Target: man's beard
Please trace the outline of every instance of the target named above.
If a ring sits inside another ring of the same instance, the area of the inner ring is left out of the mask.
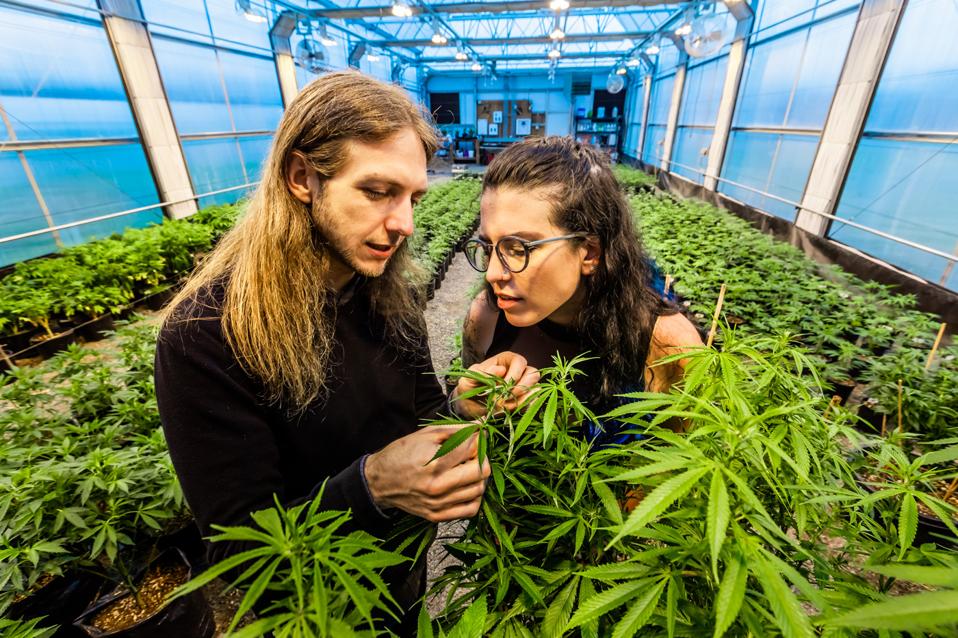
[[[327,251],[331,259],[335,259],[358,274],[365,277],[377,277],[382,275],[386,270],[371,269],[363,265],[356,256],[353,250],[348,247],[345,239],[336,224],[332,222],[332,216],[325,204],[324,198],[316,197],[311,207],[311,215],[314,231],[314,240],[317,246]],[[387,261],[386,267],[391,263]]]

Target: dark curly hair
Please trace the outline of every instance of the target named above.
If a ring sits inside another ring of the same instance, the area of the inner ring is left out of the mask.
[[[643,379],[656,317],[680,312],[676,305],[664,299],[652,288],[653,266],[644,251],[627,202],[611,169],[608,157],[598,149],[569,137],[529,138],[509,147],[494,158],[484,175],[483,190],[500,188],[543,189],[552,207],[552,223],[568,232],[584,232],[597,237],[601,248],[600,264],[591,276],[585,278],[586,298],[574,327],[583,339],[592,355],[598,358],[599,378],[590,380],[590,393],[596,398],[606,398],[623,391]],[[492,305],[495,298],[490,288],[486,297]]]

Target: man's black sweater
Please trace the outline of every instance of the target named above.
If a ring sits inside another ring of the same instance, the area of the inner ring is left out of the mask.
[[[425,337],[416,352],[400,352],[390,346],[381,321],[371,315],[361,279],[347,287],[348,300],[336,305],[335,346],[332,354],[325,397],[293,417],[285,407],[266,403],[262,384],[242,369],[225,339],[219,318],[225,287],[217,286],[186,307],[179,309],[175,316],[194,318],[168,321],[160,333],[156,352],[155,383],[160,414],[170,453],[187,501],[205,537],[212,533],[210,525],[249,525],[251,512],[272,507],[274,493],[285,506],[299,504],[313,497],[324,480],[328,479],[320,505],[325,509],[352,510],[354,527],[382,537],[389,531],[392,521],[373,504],[362,474],[363,457],[416,430],[421,420],[435,417],[446,399],[436,378]],[[208,559],[213,563],[244,549],[240,544],[216,543],[208,545]]]

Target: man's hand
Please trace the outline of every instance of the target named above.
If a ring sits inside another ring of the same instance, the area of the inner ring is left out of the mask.
[[[530,389],[539,381],[540,375],[537,369],[527,365],[526,358],[516,353],[507,351],[498,354],[480,363],[470,366],[469,370],[500,377],[508,381],[517,381],[512,390],[512,397],[498,404],[498,410],[513,410],[528,398]],[[460,415],[475,418],[485,414],[486,408],[484,396],[456,401],[456,410]],[[453,392],[455,397],[478,387],[477,383],[471,379],[462,376]]]
[[[366,457],[365,475],[373,500],[381,507],[394,507],[433,522],[470,518],[478,513],[485,487],[485,481],[492,472],[487,458],[481,467],[478,462],[478,433],[439,459],[429,462],[444,441],[466,426],[429,426],[395,441],[378,452]]]

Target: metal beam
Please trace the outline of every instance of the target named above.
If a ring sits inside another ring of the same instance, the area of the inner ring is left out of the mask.
[[[390,40],[369,42],[374,46],[379,47],[445,47],[454,48],[460,43],[470,46],[486,46],[532,44],[571,43],[580,43],[618,41],[629,39],[635,40],[650,36],[651,32],[637,32],[612,33],[600,34],[567,34],[562,40],[554,41],[548,35],[511,38],[464,38],[460,41],[451,40],[444,45],[437,45],[428,39],[406,40]]]
[[[487,54],[483,56],[484,59],[493,60],[497,62],[503,62],[533,60],[542,60],[544,63],[550,61],[545,52],[534,54],[523,54],[496,56]],[[621,55],[621,51],[612,51],[608,52],[586,52],[563,54],[559,59],[560,63],[563,60],[604,58],[618,59]],[[454,57],[451,56],[447,57],[424,57],[420,58],[420,62],[426,64],[454,62],[458,62],[461,64],[469,64],[466,62],[459,61]]]
[[[547,8],[542,0],[509,0],[502,2],[466,2],[435,5],[432,10],[444,14],[489,13],[508,13],[526,11],[540,11]],[[306,12],[309,16],[333,19],[353,20],[371,17],[392,17],[392,5],[371,7],[314,9]],[[569,9],[620,7],[630,6],[649,7],[673,4],[683,4],[686,0],[571,0]],[[413,16],[428,13],[428,9],[422,6],[409,4]]]

